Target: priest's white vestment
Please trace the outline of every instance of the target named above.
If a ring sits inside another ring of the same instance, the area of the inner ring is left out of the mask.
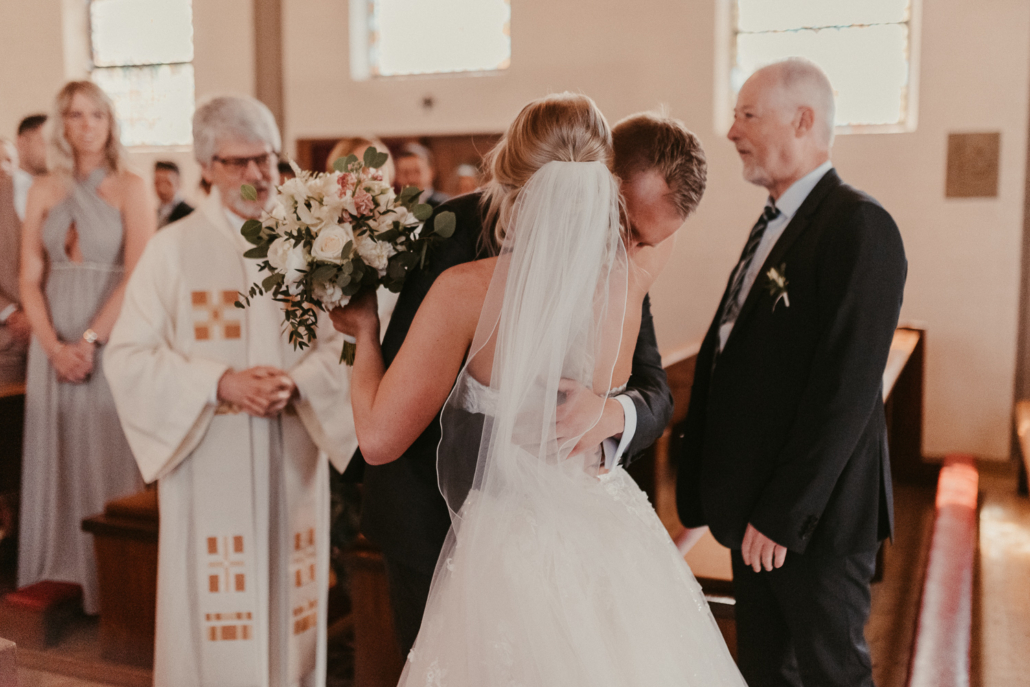
[[[127,286],[123,308],[105,353],[105,368],[125,433],[146,482],[158,481],[160,512],[159,565],[154,686],[281,687],[324,685],[329,551],[329,497],[327,455],[341,471],[356,447],[349,397],[349,369],[338,363],[342,341],[323,313],[314,347],[298,352],[287,341],[278,304],[265,295],[243,310],[234,306],[237,296],[258,279],[257,262],[241,256],[250,247],[238,232],[241,221],[223,209],[216,189],[197,212],[159,232],[148,245]],[[216,401],[217,382],[228,369],[240,370],[265,364],[285,370],[298,386],[299,395],[277,419],[258,419]]]

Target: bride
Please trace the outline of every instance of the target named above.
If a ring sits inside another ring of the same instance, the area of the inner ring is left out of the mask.
[[[438,452],[438,483],[452,513],[451,529],[438,562],[423,623],[400,684],[435,687],[660,685],[744,685],[698,586],[643,493],[622,468],[604,469],[601,449],[572,451],[600,415],[571,427],[562,407],[589,393],[602,397],[619,392],[629,378],[643,298],[669,255],[671,242],[643,250],[621,228],[618,183],[610,172],[611,132],[592,100],[583,96],[569,96],[574,112],[550,132],[532,131],[548,99],[526,105],[492,155],[495,177],[529,179],[524,185],[491,195],[487,216],[497,216],[500,255],[453,267],[438,277],[419,309],[399,353],[386,371],[381,352],[374,292],[332,313],[336,328],[358,339],[351,390],[356,430],[365,460],[376,465],[395,461],[441,411],[442,438]],[[558,142],[513,154],[516,139],[526,146],[529,140]],[[517,160],[523,168],[499,170]]]

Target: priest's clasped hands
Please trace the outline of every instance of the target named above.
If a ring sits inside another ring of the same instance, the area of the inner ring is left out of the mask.
[[[228,370],[218,382],[217,397],[220,402],[228,403],[255,417],[270,418],[277,416],[297,393],[296,384],[285,371],[271,366],[256,366],[240,371]]]

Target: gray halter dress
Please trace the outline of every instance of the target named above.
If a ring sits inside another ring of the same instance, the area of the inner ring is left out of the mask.
[[[32,339],[28,359],[18,567],[18,587],[46,579],[81,584],[84,594],[83,609],[92,615],[100,611],[92,536],[81,531],[81,520],[102,512],[107,501],[142,490],[143,482],[121,428],[102,365],[102,350],[95,351],[93,372],[84,384],[61,383],[37,339]],[[62,342],[76,343],[121,281],[124,271],[124,232],[120,213],[96,193],[108,170],[100,168],[84,180],[72,182],[69,194],[49,211],[41,231],[48,264],[44,290],[52,325]],[[74,262],[66,255],[66,237],[74,223],[83,262]]]

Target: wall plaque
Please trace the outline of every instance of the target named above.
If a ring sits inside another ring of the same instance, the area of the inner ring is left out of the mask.
[[[946,197],[952,198],[973,197],[996,197],[998,193],[999,159],[1000,155],[1000,131],[990,133],[973,133],[949,134],[948,142],[946,186]]]

